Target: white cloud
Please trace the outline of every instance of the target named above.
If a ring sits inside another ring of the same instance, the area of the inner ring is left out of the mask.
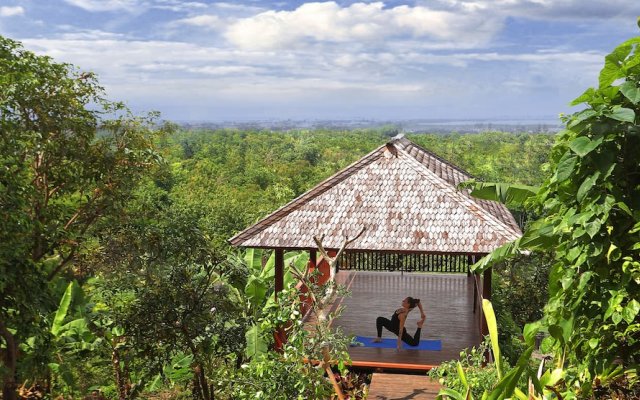
[[[218,28],[221,24],[222,20],[219,16],[215,15],[199,15],[197,16],[180,19],[174,22],[176,24],[182,24],[206,28],[210,29],[214,29]]]
[[[601,20],[605,18],[627,18],[631,15],[640,13],[640,2],[633,0],[610,0],[606,1],[598,0],[437,0],[438,4],[446,9],[495,13],[504,16],[512,16],[533,19],[560,20]]]
[[[250,17],[239,19],[226,30],[225,37],[233,44],[244,49],[270,50],[297,47],[306,47],[308,43],[323,42],[343,43],[351,42],[375,45],[381,41],[394,38],[411,37],[439,43],[446,41],[454,41],[463,47],[475,47],[485,45],[501,29],[501,20],[488,15],[469,12],[435,10],[422,6],[400,6],[386,9],[383,2],[365,3],[355,3],[343,8],[335,2],[305,3],[292,11],[266,11]]]
[[[550,0],[429,0],[415,5],[387,6],[380,2],[361,2],[345,6],[342,2],[307,3],[287,11],[259,9],[230,3],[210,4],[203,8],[198,2],[182,8],[177,0],[107,1],[102,5],[121,6],[124,11],[163,8],[174,12],[185,12],[178,16],[170,15],[157,25],[149,27],[156,37],[175,38],[177,41],[144,39],[139,31],[112,33],[57,25],[58,34],[40,35],[48,38],[23,40],[28,48],[53,56],[58,61],[71,62],[84,70],[96,71],[110,98],[130,100],[147,108],[169,112],[200,113],[199,118],[208,119],[204,111],[209,103],[236,110],[238,114],[268,108],[277,113],[294,112],[298,107],[313,109],[324,107],[326,113],[351,109],[366,112],[376,106],[383,111],[388,102],[419,116],[419,107],[451,113],[457,107],[491,112],[491,104],[507,107],[533,96],[545,100],[539,102],[545,110],[564,111],[563,106],[587,86],[594,85],[605,51],[582,50],[564,39],[572,37],[564,32],[557,38],[513,46],[521,38],[508,36],[502,28],[509,15],[536,19],[558,3]],[[612,20],[592,21],[594,28],[587,31],[596,37]],[[184,29],[186,25],[207,30],[193,39],[193,29]],[[97,0],[67,0],[96,6]],[[169,36],[156,34],[174,29]],[[565,8],[577,2],[563,1]],[[588,48],[599,49],[599,42]],[[526,10],[537,9],[528,16]],[[543,111],[531,110],[538,116]]]
[[[123,10],[131,12],[147,6],[139,0],[64,0],[69,4],[83,9],[87,11],[93,12],[114,11]]]
[[[60,33],[60,39],[65,40],[84,40],[89,41],[94,40],[117,39],[124,39],[126,35],[117,33],[109,32],[104,31],[96,29],[79,29],[76,27],[69,25],[59,25],[58,28],[65,33]]]
[[[0,17],[8,17],[15,16],[24,15],[25,11],[23,7],[19,6],[3,6],[1,7],[0,8]]]
[[[164,10],[167,10],[175,12],[187,12],[191,11],[205,9],[209,6],[205,3],[199,2],[194,2],[178,0],[156,0],[156,2],[153,6],[153,8]]]
[[[575,81],[584,75],[591,79],[602,63],[602,55],[595,52],[577,52],[543,51],[521,54],[502,54],[495,52],[463,52],[444,54],[415,51],[398,54],[391,51],[378,52],[368,51],[346,53],[339,51],[318,52],[314,49],[287,54],[204,46],[180,42],[160,41],[136,41],[113,37],[98,31],[89,31],[79,36],[65,36],[59,39],[30,39],[24,41],[28,48],[47,54],[58,60],[75,64],[82,69],[96,71],[106,86],[119,88],[114,97],[123,98],[121,91],[124,85],[146,91],[155,88],[162,92],[162,87],[175,88],[177,97],[203,86],[216,90],[248,94],[253,88],[276,93],[289,92],[303,93],[307,90],[335,91],[341,90],[408,93],[421,91],[423,87],[433,87],[435,76],[447,76],[453,79],[468,80],[475,71],[471,67],[483,63],[518,72],[524,76],[531,74],[547,75],[552,82]],[[446,68],[446,74],[433,75],[433,68]],[[486,85],[496,85],[500,78],[498,73],[494,80],[487,81]],[[521,80],[519,76],[505,77],[504,82]],[[505,63],[516,63],[517,67],[508,67]],[[88,40],[82,36],[96,38]]]
[[[227,75],[239,75],[243,76],[256,74],[262,70],[256,67],[246,66],[238,65],[240,66],[209,66],[190,68],[187,70],[190,72],[216,76]]]

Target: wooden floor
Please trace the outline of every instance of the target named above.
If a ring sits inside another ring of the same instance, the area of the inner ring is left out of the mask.
[[[427,376],[395,374],[374,373],[372,379],[369,389],[367,400],[431,400],[435,399],[441,387],[438,382],[434,381]]]
[[[427,318],[422,331],[421,339],[439,339],[442,343],[442,351],[404,350],[357,347],[351,347],[349,351],[354,366],[388,371],[401,370],[425,371],[445,361],[459,358],[461,350],[476,345],[481,342],[477,315],[473,313],[473,279],[461,274],[406,273],[394,272],[364,272],[340,271],[337,276],[338,280],[349,288],[351,295],[336,301],[345,307],[343,314],[332,323],[334,327],[339,326],[347,334],[374,337],[376,333],[375,321],[378,316],[390,317],[395,310],[400,307],[403,299],[409,296],[421,299]],[[414,334],[420,314],[417,309],[410,312],[405,326],[410,334]],[[394,334],[385,330],[382,337],[395,338]]]

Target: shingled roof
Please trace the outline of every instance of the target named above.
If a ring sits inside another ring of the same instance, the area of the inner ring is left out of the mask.
[[[314,249],[313,235],[325,235],[324,244],[325,248],[338,248],[346,236],[354,237],[364,226],[367,231],[350,246],[350,250],[373,251],[477,254],[487,253],[499,246],[520,237],[521,233],[511,213],[501,204],[471,197],[466,190],[457,190],[457,184],[473,178],[470,174],[403,137],[399,136],[332,176],[255,224],[231,238],[230,243],[235,246],[263,248]]]

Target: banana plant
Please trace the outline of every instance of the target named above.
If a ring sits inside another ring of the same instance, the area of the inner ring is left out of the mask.
[[[65,389],[71,389],[74,384],[73,368],[68,361],[68,357],[86,352],[94,351],[100,340],[90,331],[87,321],[84,317],[75,318],[69,321],[70,311],[74,302],[80,303],[84,297],[81,289],[75,281],[68,284],[62,296],[49,328],[49,333],[52,340],[49,348],[56,357],[47,364],[48,368],[52,375],[52,381],[61,383]],[[31,347],[25,351],[41,352],[34,337],[27,340],[24,345]]]
[[[459,189],[471,189],[470,195],[477,198],[482,199],[496,201],[512,207],[522,207],[528,199],[536,195],[540,189],[539,187],[525,185],[490,182],[481,182],[473,180],[469,180],[458,185]]]
[[[247,331],[245,337],[247,345],[245,353],[250,358],[256,357],[266,353],[270,342],[269,337],[273,331],[274,327],[267,323],[260,323],[260,318],[267,310],[275,305],[275,294],[272,289],[275,272],[275,253],[271,254],[269,258],[263,263],[266,254],[264,250],[258,249],[247,249],[242,258],[250,273],[244,288],[244,296],[247,302],[248,316],[253,322]],[[284,255],[284,265],[292,266],[299,270],[306,268],[309,260],[309,255],[305,252],[289,252]],[[295,279],[291,273],[290,268],[286,268],[284,276],[284,288],[288,287],[295,283]]]

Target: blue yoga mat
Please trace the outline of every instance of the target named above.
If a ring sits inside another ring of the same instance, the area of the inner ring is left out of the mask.
[[[391,339],[385,338],[381,342],[377,343],[373,342],[374,338],[368,337],[359,336],[355,336],[351,346],[354,347],[360,346],[359,342],[364,347],[387,348],[396,348],[397,342],[396,338]],[[439,351],[443,348],[440,340],[421,340],[418,346],[411,346],[403,342],[402,343],[404,349],[415,350],[422,350]]]

